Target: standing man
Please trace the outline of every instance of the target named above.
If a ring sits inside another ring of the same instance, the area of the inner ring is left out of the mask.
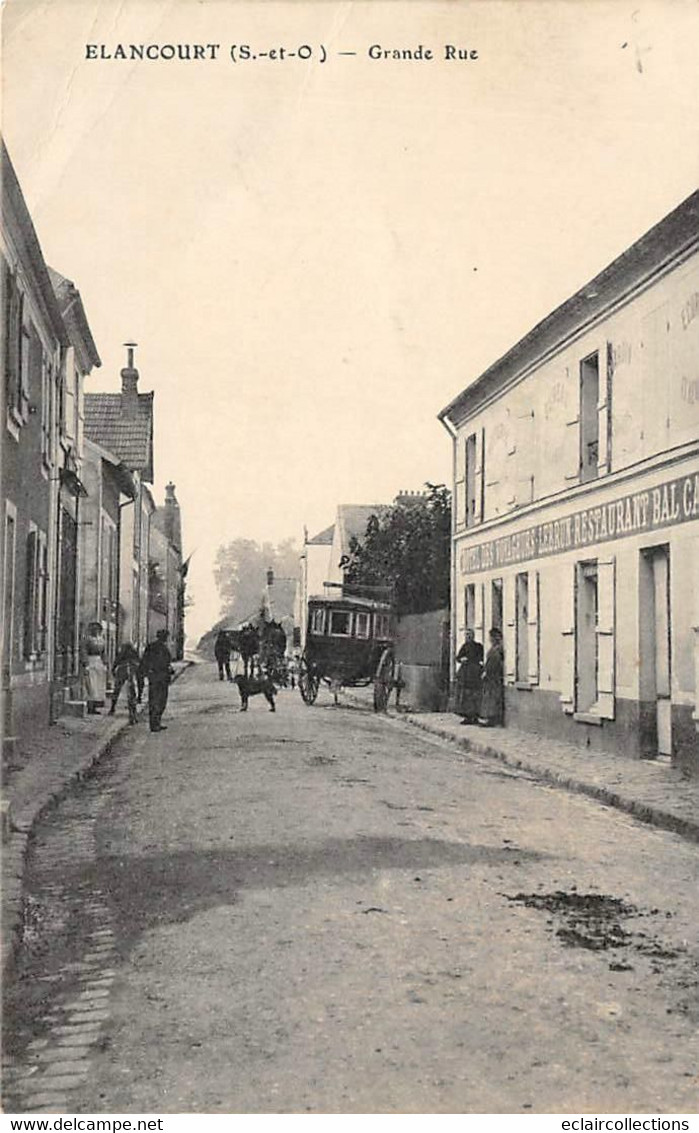
[[[131,642],[126,642],[117,653],[113,665],[114,685],[112,695],[112,702],[109,711],[110,715],[114,714],[122,687],[126,684],[127,690],[127,700],[129,715],[129,724],[137,724],[136,708],[138,699],[138,684],[140,669],[140,659],[137,651]]]
[[[156,635],[156,640],[148,644],[144,652],[141,664],[141,671],[148,680],[149,686],[149,724],[151,733],[166,730],[161,724],[161,719],[167,703],[170,680],[173,673],[171,665],[171,655],[166,643],[169,635],[167,630],[159,630]]]
[[[217,636],[214,647],[214,652],[218,667],[219,680],[224,681],[224,669],[228,682],[233,680],[230,666],[231,644],[229,636],[226,631],[220,630]]]

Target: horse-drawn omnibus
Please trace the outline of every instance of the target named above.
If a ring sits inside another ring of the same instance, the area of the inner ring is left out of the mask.
[[[385,711],[394,682],[395,666],[394,644],[395,622],[391,605],[385,602],[344,594],[336,597],[310,597],[308,603],[308,618],[306,640],[299,667],[299,688],[304,702],[309,705],[315,702],[322,681],[333,691],[336,702],[340,687],[359,687],[374,684],[374,710]]]

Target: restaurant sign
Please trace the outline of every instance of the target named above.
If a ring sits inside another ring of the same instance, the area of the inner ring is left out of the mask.
[[[462,549],[459,561],[462,574],[478,572],[579,549],[693,520],[699,520],[699,473],[667,481],[649,489],[624,495],[610,502],[574,512],[557,520],[543,522],[511,534]]]

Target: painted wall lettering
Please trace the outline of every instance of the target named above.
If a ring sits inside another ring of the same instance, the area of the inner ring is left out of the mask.
[[[534,525],[521,531],[496,538],[487,542],[463,548],[460,554],[459,564],[462,575],[505,566],[613,540],[642,532],[699,519],[699,473],[669,481],[643,491],[624,495],[615,500],[591,508],[578,510],[563,518]]]

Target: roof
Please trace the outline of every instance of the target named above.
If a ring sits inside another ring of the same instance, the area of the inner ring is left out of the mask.
[[[85,450],[93,449],[99,457],[114,468],[116,477],[121,491],[132,499],[136,498],[137,490],[131,473],[124,463],[118,459],[115,455],[104,448],[96,441],[86,435],[85,440]]]
[[[76,345],[84,371],[89,372],[93,366],[100,367],[101,361],[89,325],[80,293],[73,282],[67,279],[54,269],[47,265],[49,277],[61,311],[62,316],[69,332],[73,331],[79,340]]]
[[[331,525],[311,538],[306,540],[306,545],[331,545],[333,541],[335,526]]]
[[[362,597],[345,595],[334,597],[327,595],[311,595],[308,599],[309,604],[331,606],[335,608],[378,611],[390,613],[392,609],[390,603]]]
[[[541,321],[514,346],[467,387],[438,414],[439,419],[457,422],[512,379],[604,313],[633,289],[644,284],[669,264],[699,246],[699,190],[697,190],[582,288]]]
[[[144,480],[153,483],[153,392],[137,394],[136,412],[126,412],[123,395],[119,393],[86,393],[85,398],[85,433],[102,447],[115,454],[129,469],[140,471]]]
[[[353,536],[360,538],[364,537],[369,519],[373,516],[380,517],[387,509],[387,505],[338,505],[336,526],[339,530],[340,545],[341,549],[348,549],[350,541]]]
[[[2,187],[0,194],[3,223],[7,223],[8,229],[16,243],[25,271],[31,276],[35,289],[35,293],[43,314],[58,342],[65,347],[70,345],[69,338],[52,285],[36,232],[15,171],[3,139],[0,150],[0,164]]]

